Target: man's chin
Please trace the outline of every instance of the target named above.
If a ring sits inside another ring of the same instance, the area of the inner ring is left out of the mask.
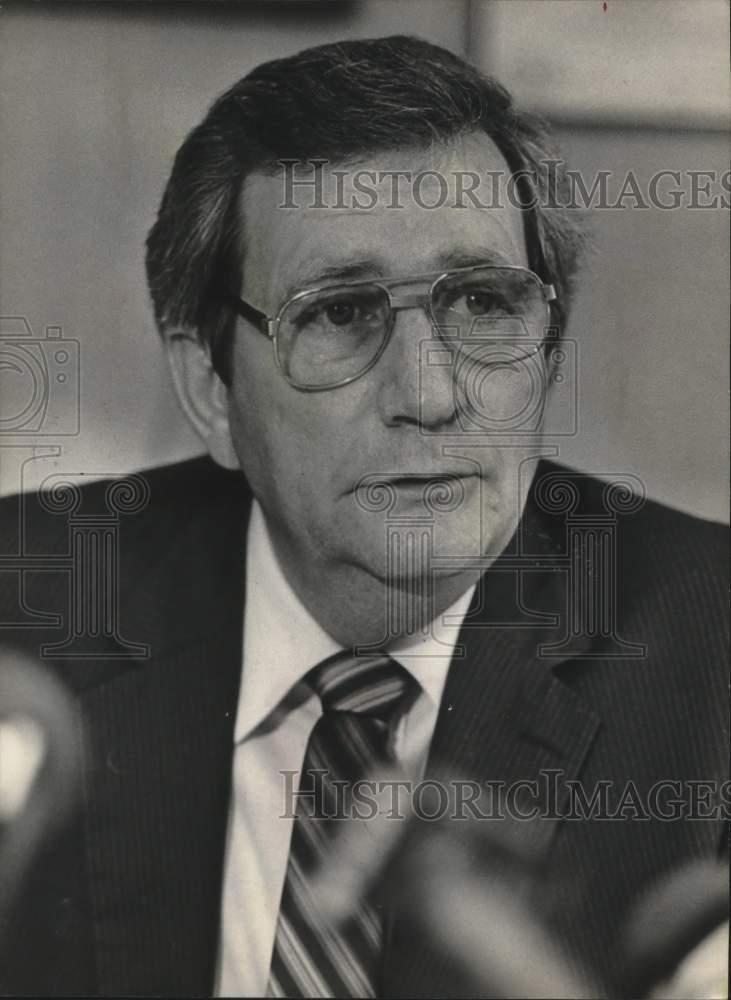
[[[487,568],[485,553],[490,553],[502,538],[504,531],[495,531],[495,525],[481,525],[478,516],[445,524],[441,517],[429,522],[412,521],[382,525],[381,530],[366,533],[359,539],[359,545],[351,535],[351,549],[347,561],[382,583],[401,590],[424,590],[430,578],[434,587],[460,577],[476,577]]]

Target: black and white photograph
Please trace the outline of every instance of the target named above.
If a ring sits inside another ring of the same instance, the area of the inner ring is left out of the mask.
[[[729,938],[729,328],[731,93],[729,0],[44,0],[0,5],[0,997],[566,998],[727,999]]]

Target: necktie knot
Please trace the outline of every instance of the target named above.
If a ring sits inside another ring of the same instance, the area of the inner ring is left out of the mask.
[[[405,668],[385,654],[358,657],[346,652],[336,654],[313,668],[308,676],[309,683],[321,700],[324,712],[338,711],[355,713],[387,721],[400,709],[406,708],[415,695],[417,683]]]

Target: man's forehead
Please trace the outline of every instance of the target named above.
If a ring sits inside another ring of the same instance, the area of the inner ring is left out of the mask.
[[[435,194],[447,193],[446,203],[454,203],[453,194],[462,195],[461,200],[467,204],[471,200],[464,193],[474,188],[469,175],[480,180],[480,196],[484,201],[489,188],[495,191],[494,206],[507,200],[496,196],[500,191],[504,194],[511,172],[503,155],[493,140],[483,132],[470,132],[423,146],[395,148],[340,160],[282,160],[282,166],[272,172],[253,172],[246,178],[243,189],[244,206],[271,202],[274,194],[277,207],[311,210],[313,216],[333,210],[348,211],[355,201],[354,210],[358,212],[388,209],[411,199],[418,206],[423,200],[425,210],[436,201]]]
[[[409,273],[481,262],[526,264],[521,210],[507,196],[510,168],[494,142],[483,133],[470,133],[426,147],[385,151],[354,161],[326,164],[318,171],[307,163],[271,174],[253,173],[245,181],[242,194],[244,253],[249,291],[269,292],[275,282],[278,294],[283,293],[282,280],[290,287],[338,277]]]

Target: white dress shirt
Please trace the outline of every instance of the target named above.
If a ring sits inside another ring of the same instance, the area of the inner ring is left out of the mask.
[[[215,992],[217,996],[261,996],[265,994],[293,822],[281,814],[289,811],[282,771],[300,771],[308,738],[321,713],[321,703],[315,694],[287,697],[312,666],[342,649],[315,621],[292,590],[279,567],[260,507],[254,502],[248,530],[242,679],[234,735],[233,777],[223,881],[221,924]],[[391,655],[410,671],[422,687],[419,696],[400,724],[396,737],[396,752],[403,767],[417,780],[423,773],[449,665],[460,626],[475,589],[471,587],[434,624],[431,636],[393,645]]]

